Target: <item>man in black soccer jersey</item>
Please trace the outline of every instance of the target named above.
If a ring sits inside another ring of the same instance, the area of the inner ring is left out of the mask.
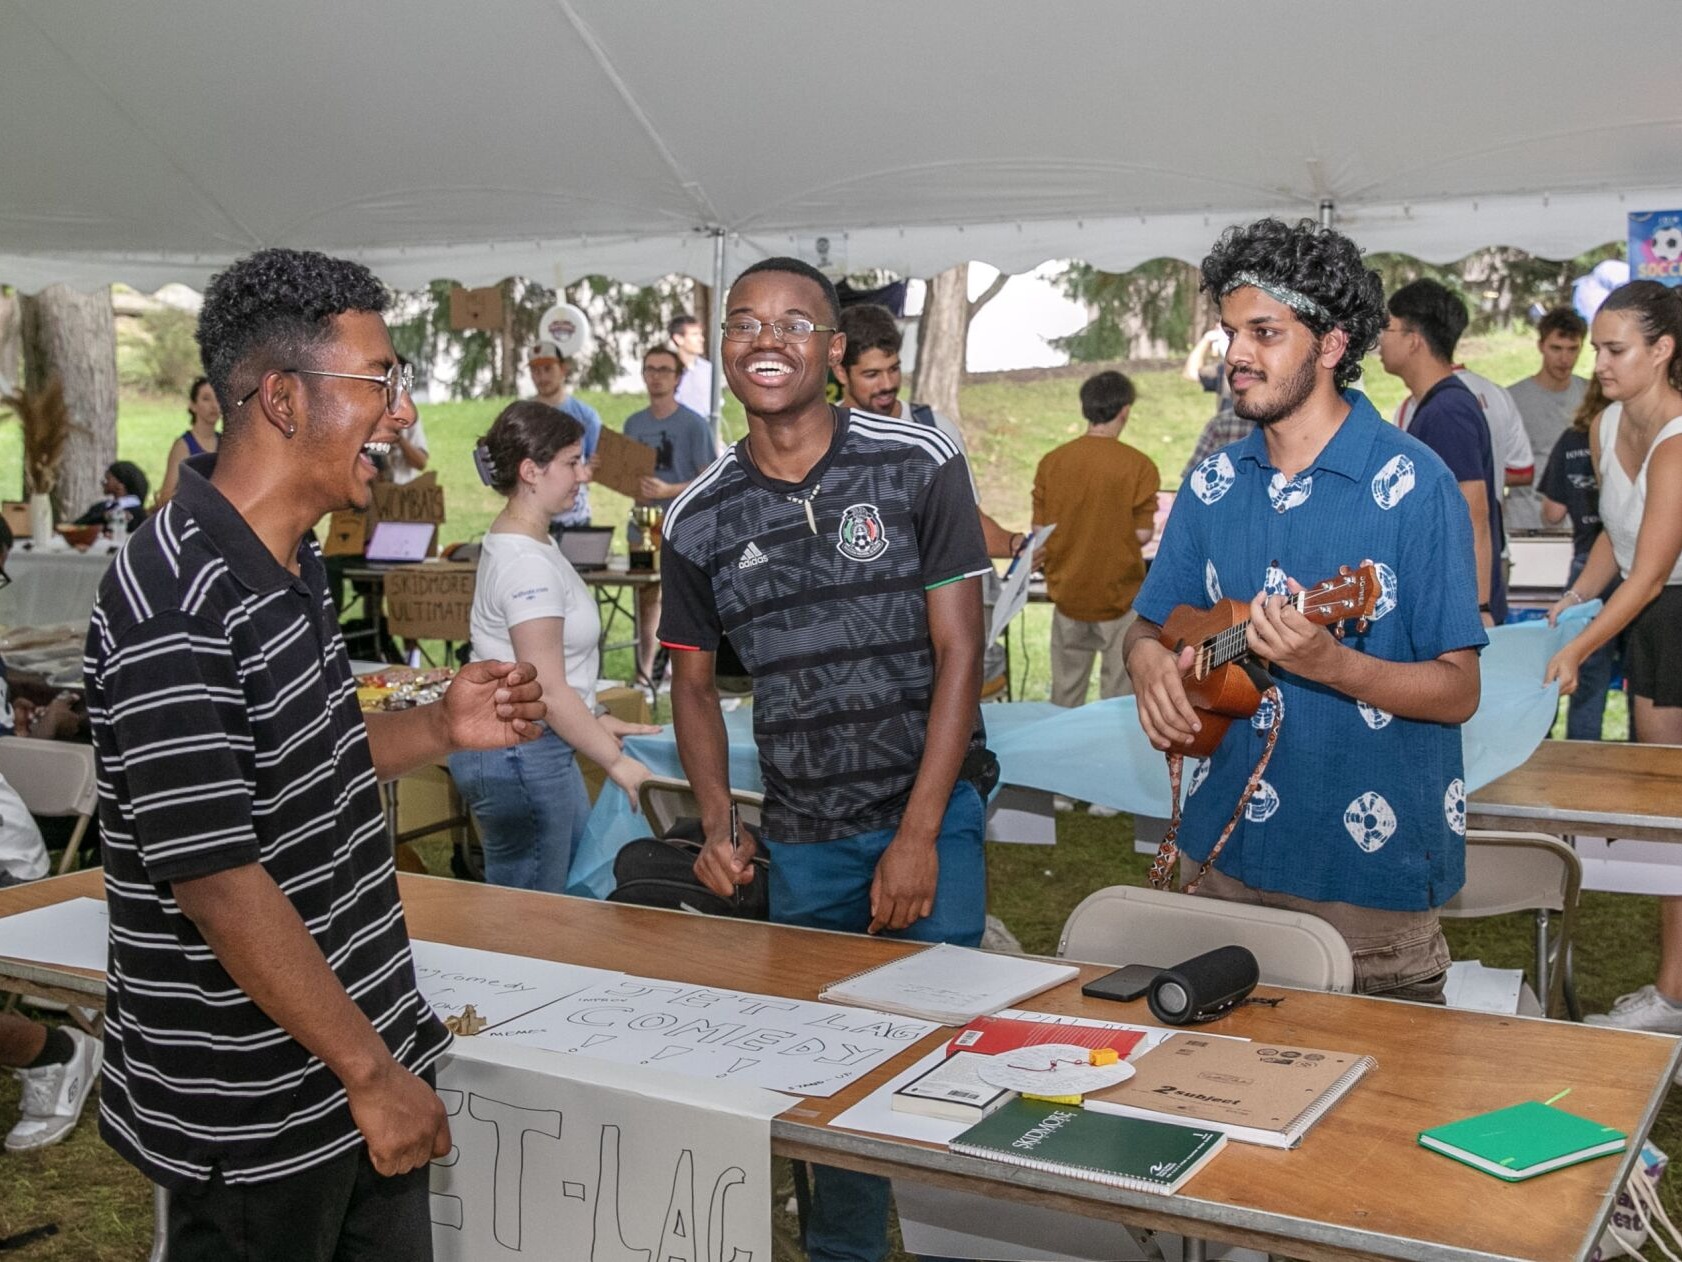
[[[748,416],[749,435],[700,475],[665,517],[662,579],[667,591],[659,638],[673,651],[673,706],[680,756],[701,808],[706,840],[695,874],[720,895],[752,880],[750,861],[762,843],[771,859],[770,915],[778,922],[976,946],[985,915],[984,801],[993,773],[980,718],[981,575],[989,566],[964,460],[951,440],[927,425],[831,407],[825,400],[825,378],[845,350],[834,289],[822,274],[796,259],[773,259],[748,268],[730,288],[723,331],[725,374]],[[806,1245],[814,1262],[882,1257],[886,1250],[887,1183],[883,1179],[819,1167]],[[714,682],[714,653],[726,635],[754,681],[754,729],[767,796],[762,838],[731,836],[726,736]]]
[[[96,749],[111,931],[102,1134],[122,1155],[170,1192],[170,1261],[420,1262],[432,1258],[426,1167],[451,1146],[443,1107],[425,1077],[449,1037],[417,990],[377,785],[461,747],[495,748],[535,736],[543,705],[531,665],[489,662],[464,667],[440,704],[362,718],[312,528],[329,511],[368,504],[376,464],[416,415],[383,319],[387,293],[361,265],[279,248],[244,258],[211,282],[197,329],[207,373],[228,418],[219,452],[187,462],[174,498],[131,539],[103,581],[88,635],[86,678]]]

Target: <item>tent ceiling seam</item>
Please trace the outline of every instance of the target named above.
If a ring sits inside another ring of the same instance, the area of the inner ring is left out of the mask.
[[[701,183],[691,178],[663,138],[600,42],[569,0],[556,0],[557,5],[574,29],[636,122],[686,193],[694,200],[704,219],[697,229],[722,226],[721,217]]]

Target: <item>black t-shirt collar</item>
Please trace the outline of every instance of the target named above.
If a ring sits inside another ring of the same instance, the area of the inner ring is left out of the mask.
[[[217,453],[211,452],[187,458],[182,464],[174,498],[195,520],[214,542],[233,575],[254,592],[265,594],[296,585],[308,590],[309,584],[280,565],[238,511],[210,480],[216,465]],[[300,543],[300,563],[306,558],[307,545]]]
[[[799,495],[819,483],[833,462],[844,442],[849,428],[851,411],[831,404],[834,427],[830,444],[825,453],[801,481],[797,483],[773,479],[761,471],[754,464],[746,435],[736,445],[737,458],[745,476],[756,485],[778,495]]]

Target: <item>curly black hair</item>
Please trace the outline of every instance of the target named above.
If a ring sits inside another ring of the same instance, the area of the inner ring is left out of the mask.
[[[1330,313],[1331,319],[1297,313],[1299,319],[1319,338],[1339,326],[1347,333],[1348,345],[1334,372],[1334,381],[1341,390],[1361,376],[1361,360],[1374,345],[1387,320],[1382,283],[1377,272],[1365,267],[1360,249],[1350,239],[1307,218],[1291,226],[1273,217],[1246,225],[1229,227],[1201,263],[1202,288],[1218,301],[1234,275],[1246,271],[1312,298]]]
[[[307,351],[328,341],[332,317],[348,312],[385,313],[391,300],[387,290],[364,265],[311,251],[271,248],[246,256],[212,278],[204,298],[196,333],[206,374],[216,393],[228,425],[237,422],[235,402],[255,385],[257,373],[295,364]]]

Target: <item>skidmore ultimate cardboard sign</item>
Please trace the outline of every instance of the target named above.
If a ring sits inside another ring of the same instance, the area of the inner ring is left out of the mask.
[[[476,581],[476,566],[452,561],[438,561],[391,569],[385,576],[385,602],[388,633],[397,639],[438,639],[462,643],[469,639],[469,623]]]

